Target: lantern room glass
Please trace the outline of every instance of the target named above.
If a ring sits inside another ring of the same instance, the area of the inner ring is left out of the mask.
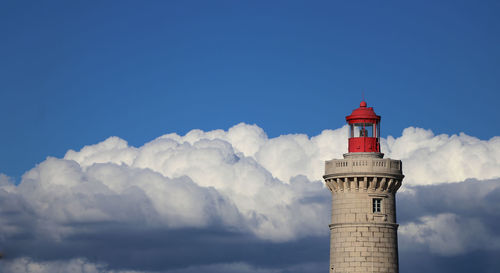
[[[379,133],[379,128],[378,124],[368,123],[353,123],[355,124],[350,124],[350,133],[349,137],[351,138],[356,137],[377,137],[378,139]]]

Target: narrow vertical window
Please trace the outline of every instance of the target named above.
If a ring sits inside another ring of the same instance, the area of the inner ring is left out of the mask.
[[[382,199],[378,198],[374,198],[373,201],[373,213],[380,213],[381,211],[381,203]]]

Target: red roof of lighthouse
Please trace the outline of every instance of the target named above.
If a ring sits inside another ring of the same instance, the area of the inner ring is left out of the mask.
[[[346,120],[350,123],[360,120],[359,121],[362,122],[361,120],[375,120],[379,121],[381,118],[380,116],[376,115],[372,107],[367,107],[367,103],[363,100],[360,104],[360,107],[354,110],[353,111],[350,116],[346,116]]]

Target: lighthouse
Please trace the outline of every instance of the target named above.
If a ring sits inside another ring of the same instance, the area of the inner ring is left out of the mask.
[[[401,161],[385,158],[380,149],[380,125],[381,117],[376,115],[372,107],[367,107],[367,103],[362,101],[359,107],[346,117],[349,128],[348,137],[348,153],[344,154],[342,159],[333,159],[325,162],[325,174],[323,178],[332,195],[332,208],[330,230],[330,273],[344,273],[348,272],[359,273],[381,272],[398,273],[398,255],[396,209],[395,195],[403,180],[402,165]]]

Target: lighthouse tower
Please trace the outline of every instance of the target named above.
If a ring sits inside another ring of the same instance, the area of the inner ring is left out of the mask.
[[[348,153],[344,154],[342,159],[335,159],[325,162],[325,183],[332,193],[332,221],[330,225],[330,273],[343,273],[347,272],[364,273],[377,272],[398,273],[398,250],[395,194],[401,185],[403,177],[401,160],[384,159],[380,149],[380,123],[381,117],[375,114],[373,108],[367,106],[366,102],[362,101],[359,108],[355,109],[346,119],[349,126]]]

